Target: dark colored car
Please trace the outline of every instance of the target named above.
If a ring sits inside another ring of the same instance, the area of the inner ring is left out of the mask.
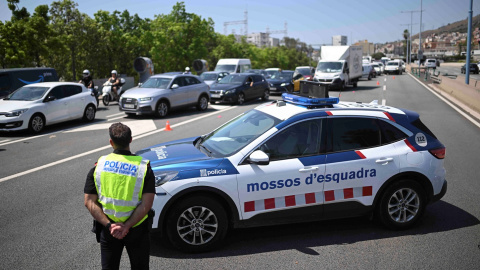
[[[301,74],[305,79],[305,80],[312,81],[315,73],[315,69],[314,67],[306,66],[300,66],[296,68],[293,76],[295,77],[297,74]]]
[[[286,70],[284,71],[278,72],[267,80],[269,84],[270,93],[273,94],[281,94],[287,92],[293,92],[294,88],[293,79],[294,72],[292,71]]]
[[[266,70],[262,69],[251,69],[245,72],[246,73],[253,73],[262,75],[266,77],[268,76],[266,75],[268,75]]]
[[[470,73],[475,74],[479,74],[479,68],[477,64],[471,63],[470,66]],[[461,68],[461,72],[462,74],[466,74],[466,64],[464,64]]]
[[[211,85],[210,92],[211,97],[210,101],[213,105],[216,101],[223,102],[235,103],[239,105],[243,104],[246,100],[258,98],[262,98],[262,100],[268,100],[270,91],[268,84],[264,76],[252,73],[240,73],[238,74],[232,74],[228,75],[218,82]]]

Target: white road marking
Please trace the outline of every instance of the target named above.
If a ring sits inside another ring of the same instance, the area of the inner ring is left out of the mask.
[[[0,141],[0,143],[2,143],[10,141],[10,139],[8,139]]]
[[[125,113],[121,112],[119,113],[118,113],[106,116],[106,118],[109,118],[114,116],[125,115]]]
[[[136,121],[132,121],[124,122],[122,123],[126,125],[131,128],[132,134],[132,136],[134,136],[155,130],[156,130],[156,126],[153,120],[138,120]],[[66,131],[65,133],[78,132],[87,131],[98,130],[107,129],[113,124],[109,123],[104,123],[100,124],[92,125]]]
[[[108,119],[107,121],[113,121],[119,119],[125,118],[126,117],[125,113],[124,115],[117,117]]]
[[[479,128],[480,128],[480,124],[475,120],[467,114],[463,112],[463,111],[459,109],[449,101],[425,85],[414,76],[410,74],[408,74],[412,77],[424,87],[429,91],[432,93],[451,107]]]
[[[384,99],[382,99],[382,106],[385,106],[386,104],[386,100]]]
[[[386,83],[387,79],[387,78],[385,78],[384,80]]]
[[[386,85],[383,86],[383,91],[386,91]]]
[[[77,155],[60,160],[41,166],[34,168],[12,175],[2,178],[0,178],[0,182],[2,182],[16,178],[22,176],[44,169],[72,160],[98,152],[111,148],[110,144],[102,147],[85,152]],[[230,110],[238,106],[232,106],[222,110],[217,111],[195,118],[186,121],[171,125],[172,128],[187,124],[201,119],[206,118],[219,113]],[[133,140],[142,138],[151,135],[161,132],[165,130],[165,128],[161,129],[142,134],[134,137],[132,136]]]

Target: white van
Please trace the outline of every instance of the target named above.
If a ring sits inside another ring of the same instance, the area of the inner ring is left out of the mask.
[[[436,69],[437,65],[437,60],[435,59],[426,59],[425,64],[425,65],[427,68],[431,68]]]
[[[223,72],[236,73],[242,73],[247,71],[251,69],[251,63],[250,59],[234,59],[230,58],[228,59],[220,59],[217,64],[215,68],[215,71]]]

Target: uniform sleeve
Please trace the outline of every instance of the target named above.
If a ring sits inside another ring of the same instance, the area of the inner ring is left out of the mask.
[[[87,176],[84,188],[84,193],[87,194],[94,194],[98,195],[97,192],[94,179],[94,172],[96,167],[93,167],[89,172],[87,175]]]
[[[155,193],[155,177],[153,171],[150,166],[150,162],[147,167],[147,172],[144,183],[143,192],[141,193]]]

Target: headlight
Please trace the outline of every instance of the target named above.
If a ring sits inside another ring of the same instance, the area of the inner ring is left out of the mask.
[[[178,175],[178,171],[163,171],[165,172],[160,172],[160,173],[155,175],[155,186],[160,186],[167,182],[171,180]]]
[[[7,117],[17,117],[19,116],[28,110],[29,109],[19,109],[21,110],[16,110],[8,112],[4,115]]]
[[[283,86],[282,87],[290,85],[290,83],[283,83],[279,86]]]
[[[225,95],[231,94],[235,92],[235,89],[233,89],[225,91]]]
[[[139,98],[139,101],[149,101],[153,99],[152,97],[145,97],[143,98]]]
[[[333,78],[335,79],[336,78],[340,78],[340,75],[338,74],[336,75],[334,75]]]

